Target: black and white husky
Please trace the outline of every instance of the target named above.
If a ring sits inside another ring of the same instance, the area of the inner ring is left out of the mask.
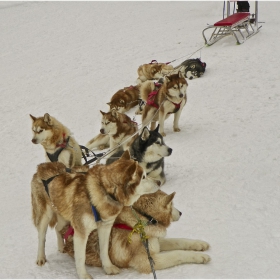
[[[155,130],[150,130],[146,127],[144,127],[140,134],[133,142],[130,146],[129,149],[131,156],[134,160],[138,161],[140,166],[146,171],[147,176],[159,182],[161,187],[166,181],[164,170],[164,157],[170,156],[173,150],[165,144],[162,136],[159,132],[159,124]],[[114,154],[107,160],[106,164],[110,164],[119,158],[124,151],[119,151]]]

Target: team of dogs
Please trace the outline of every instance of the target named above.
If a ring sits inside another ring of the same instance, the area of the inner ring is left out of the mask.
[[[90,167],[82,163],[82,152],[80,146],[71,134],[70,130],[47,112],[43,117],[35,117],[31,115],[33,136],[32,140],[33,144],[41,144],[45,150],[46,162],[39,164],[31,182],[32,217],[38,233],[37,265],[42,266],[46,263],[45,242],[48,226],[56,228],[58,250],[75,258],[76,269],[79,278],[91,278],[84,264],[102,267],[106,274],[118,274],[121,268],[133,268],[142,273],[150,273],[152,269],[140,235],[133,232],[133,228],[139,219],[145,223],[145,232],[149,238],[149,251],[154,263],[154,270],[163,269],[185,263],[206,263],[210,261],[210,257],[202,252],[193,252],[208,250],[209,244],[203,241],[180,238],[165,238],[168,226],[174,221],[178,221],[182,213],[173,206],[174,192],[169,195],[159,189],[166,181],[164,170],[164,158],[171,155],[172,149],[165,144],[163,136],[165,136],[164,121],[169,115],[174,114],[173,131],[180,132],[179,119],[183,108],[187,101],[187,79],[203,76],[205,69],[189,66],[199,62],[191,59],[174,68],[167,64],[154,62],[139,66],[137,85],[124,88],[115,93],[108,104],[111,109],[106,113],[101,111],[102,117],[100,133],[85,145],[89,150],[110,148],[105,165],[100,163]],[[124,113],[138,105],[137,113],[142,114],[142,129]],[[145,103],[139,104],[142,99]]]

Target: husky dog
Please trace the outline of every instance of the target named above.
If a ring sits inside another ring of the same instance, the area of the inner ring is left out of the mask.
[[[132,136],[137,132],[138,128],[136,123],[132,121],[130,117],[125,114],[117,112],[115,109],[107,113],[100,111],[102,115],[100,134],[99,134],[89,141],[86,145],[87,148],[91,150],[95,148],[99,148],[100,149],[105,147],[109,145],[110,149],[114,149],[119,143],[124,142],[122,146],[125,151],[134,139],[138,135]]]
[[[132,86],[123,88],[118,91],[112,96],[111,101],[107,103],[110,107],[110,111],[112,110],[116,110],[117,112],[124,113],[128,111],[139,103],[139,98],[140,92],[139,90],[140,86],[138,85],[136,86]]]
[[[166,145],[161,134],[158,132],[159,128],[159,124],[156,129],[151,131],[145,126],[142,131],[132,143],[129,147],[130,154],[134,160],[138,161],[139,165],[143,167],[149,177],[160,183],[159,185],[161,186],[165,183],[166,179],[164,171],[164,157],[170,156],[172,152],[172,149]],[[113,162],[122,155],[123,151],[122,150],[113,154],[106,162],[107,165]]]
[[[144,64],[140,66],[139,67],[137,71],[138,72],[138,76],[137,83],[140,84],[148,80],[152,80],[156,79],[157,80],[163,77],[167,74],[174,69],[172,65],[169,65],[165,63],[158,63],[153,61],[149,64]]]
[[[202,61],[198,58],[194,59],[188,59],[183,62],[179,65],[174,68],[177,71],[176,72],[180,71],[183,73],[184,73],[185,78],[192,79],[201,77],[204,73],[206,68],[206,62],[200,62]],[[175,71],[173,72],[174,74],[175,72]]]
[[[109,250],[109,256],[113,264],[120,268],[133,268],[140,273],[151,273],[151,268],[145,248],[138,233],[131,233],[132,229],[138,221],[137,217],[148,224],[144,228],[146,234],[149,238],[148,241],[150,254],[154,262],[154,270],[164,269],[186,263],[192,263],[203,264],[210,261],[210,257],[206,254],[193,251],[203,251],[209,249],[209,244],[203,241],[180,238],[165,238],[167,229],[172,221],[178,221],[182,213],[175,208],[172,201],[176,192],[169,195],[159,190],[157,192],[141,196],[133,205],[133,210],[129,207],[124,207],[116,220],[111,232]],[[89,237],[87,245],[86,258],[86,265],[101,267],[101,261],[99,252],[100,248],[98,241],[98,235],[95,230]],[[74,258],[73,238],[69,235],[65,242],[64,251]],[[65,226],[60,233],[66,238],[65,234],[69,226]],[[131,244],[127,241],[131,237]]]
[[[32,120],[32,128],[33,134],[32,143],[37,144],[41,144],[45,150],[46,154],[46,160],[54,162],[57,161],[62,162],[65,166],[69,168],[74,166],[78,166],[82,165],[82,153],[79,145],[71,134],[69,129],[62,124],[53,117],[47,113],[42,117],[37,118],[31,115],[30,116]]]
[[[32,180],[31,189],[33,221],[38,231],[39,244],[37,259],[37,264],[42,265],[46,262],[45,249],[45,241],[48,225],[53,226],[57,223],[56,228],[59,250],[63,252],[63,240],[58,232],[69,222],[75,230],[74,240],[75,260],[77,273],[80,278],[92,278],[86,270],[85,263],[86,243],[87,245],[88,236],[94,229],[98,230],[100,250],[100,256],[104,271],[108,274],[114,274],[119,273],[119,269],[111,263],[108,253],[109,239],[111,228],[116,218],[124,206],[131,206],[141,195],[153,192],[159,189],[154,182],[146,177],[145,171],[137,162],[131,159],[127,150],[119,160],[110,165],[96,165],[88,169],[87,173],[67,173],[70,171],[61,163],[57,162],[40,164]],[[42,187],[42,181],[50,183]],[[100,219],[95,218],[96,212],[100,215]]]
[[[156,126],[156,122],[158,121],[160,125],[159,131],[162,136],[166,135],[164,131],[164,121],[170,114],[174,113],[174,117],[173,130],[178,133],[180,130],[178,123],[182,110],[185,105],[187,101],[187,97],[186,93],[188,84],[182,73],[179,70],[179,73],[168,76],[165,76],[163,83],[164,84],[160,84],[149,81],[144,82],[141,86],[140,91],[141,98],[146,102],[146,104],[143,109],[142,118],[142,123],[143,127],[147,125],[151,122],[151,130],[154,130]]]

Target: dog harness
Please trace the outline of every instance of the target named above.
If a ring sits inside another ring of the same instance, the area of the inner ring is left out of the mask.
[[[154,83],[154,84],[156,88],[155,90],[149,93],[147,102],[145,103],[156,108],[157,109],[159,109],[159,105],[154,101],[155,97],[158,93],[159,90],[162,85],[163,84],[158,83]],[[169,100],[167,101],[169,101],[175,106],[175,110],[172,112],[167,113],[169,114],[176,113],[180,108],[182,100],[180,103],[175,103]]]
[[[51,162],[57,162],[58,160],[58,158],[60,154],[63,150],[68,144],[70,137],[69,135],[65,140],[65,133],[63,133],[63,143],[59,144],[56,144],[56,147],[60,147],[56,152],[52,154],[48,153],[46,153],[48,157]]]
[[[132,231],[133,229],[133,228],[125,224],[121,223],[118,223],[113,225],[114,228],[122,229]],[[67,231],[65,232],[64,236],[64,240],[67,240],[70,235],[73,236],[74,234],[74,230],[72,226],[70,224],[69,227]],[[148,219],[148,223],[155,224],[158,222],[154,218],[147,214],[138,211],[140,214]],[[96,209],[95,210],[96,212]]]
[[[46,180],[42,180],[43,184],[48,195],[50,197],[49,193],[49,189],[48,186],[51,181],[55,178],[61,174],[57,174],[59,175],[56,175]],[[91,204],[92,211],[95,218],[96,223],[97,222],[101,220],[99,212],[97,210],[94,205]],[[69,168],[65,168],[65,169],[67,173],[71,173],[71,169]],[[82,173],[86,174],[86,172],[80,172],[78,173]],[[68,230],[67,233],[69,230],[68,228]]]

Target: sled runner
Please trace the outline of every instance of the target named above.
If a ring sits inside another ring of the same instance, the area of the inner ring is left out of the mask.
[[[206,45],[210,46],[212,45],[221,39],[229,35],[234,35],[238,45],[244,43],[246,39],[248,39],[257,33],[262,26],[258,27],[258,1],[255,1],[255,13],[252,18],[250,18],[251,14],[248,12],[242,12],[234,13],[230,16],[230,1],[227,1],[227,17],[217,22],[213,25],[209,26],[202,31],[202,34]],[[206,33],[210,33],[206,30],[212,30],[211,36],[207,38]]]

